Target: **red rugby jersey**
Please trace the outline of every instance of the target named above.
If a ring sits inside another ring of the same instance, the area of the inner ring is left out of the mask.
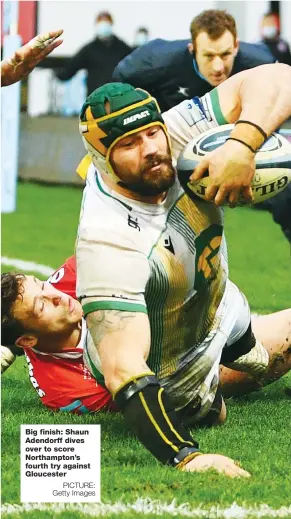
[[[85,366],[83,360],[83,346],[86,335],[86,324],[83,320],[82,335],[79,345],[71,350],[67,350],[62,353],[43,353],[33,349],[26,349],[25,353],[28,364],[30,380],[44,405],[53,410],[67,411],[80,414],[102,410],[116,410],[110,393],[95,380]],[[75,298],[76,298],[76,261],[73,255],[48,279],[57,289]]]

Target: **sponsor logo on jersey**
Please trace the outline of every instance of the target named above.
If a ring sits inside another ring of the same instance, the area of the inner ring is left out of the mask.
[[[164,238],[164,247],[168,250],[173,254],[175,254],[175,253],[172,241],[170,236]]]
[[[141,112],[125,118],[123,122],[123,125],[126,125],[134,122],[137,120],[143,119],[144,118],[150,115],[150,112],[147,110],[145,110]]]
[[[56,284],[57,283],[63,278],[65,274],[65,270],[64,267],[62,267],[57,271],[53,274],[53,275],[49,277],[47,281],[52,284]]]
[[[185,97],[188,97],[189,95],[189,88],[187,87],[178,86],[178,88],[177,92]]]
[[[128,226],[138,230],[139,231],[140,231],[140,227],[138,221],[138,219],[137,218],[133,218],[129,213],[128,216]]]
[[[30,380],[32,384],[32,385],[38,394],[39,397],[42,398],[46,395],[45,391],[42,390],[39,385],[35,377],[34,376],[34,369],[32,364],[27,354],[25,352],[25,356],[28,364],[28,372]]]
[[[203,230],[195,240],[196,256],[195,261],[196,271],[194,287],[196,291],[204,290],[206,285],[217,277],[220,267],[220,258],[219,253],[222,241],[223,231],[223,227],[217,224],[213,224]]]

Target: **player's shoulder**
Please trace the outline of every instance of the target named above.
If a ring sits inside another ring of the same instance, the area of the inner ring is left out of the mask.
[[[153,66],[160,67],[165,69],[172,65],[179,63],[181,67],[181,59],[187,49],[187,46],[190,40],[173,40],[171,41],[158,38],[150,41],[138,49],[134,51],[137,56],[137,50],[141,59],[151,58],[151,63]]]
[[[235,68],[237,72],[260,65],[274,63],[275,59],[271,55],[264,47],[264,45],[257,43],[240,42],[239,46],[239,50],[235,62]]]
[[[78,246],[82,243],[93,243],[104,249],[107,247],[108,254],[114,254],[118,251],[129,255],[139,253],[146,257],[156,242],[166,223],[168,213],[172,204],[177,196],[177,192],[179,188],[177,183],[171,188],[166,201],[161,207],[140,202],[130,199],[120,195],[115,191],[108,189],[100,175],[95,176],[94,187],[85,197],[80,219],[78,237]],[[90,182],[93,176],[87,179]]]
[[[119,228],[127,214],[132,212],[132,204],[130,200],[120,195],[112,189],[110,189],[104,181],[100,173],[91,165],[88,170],[86,187],[82,204],[80,218],[80,228],[93,227],[97,230],[112,231],[119,230]]]
[[[98,173],[94,178],[88,175],[87,180],[88,183],[92,182],[91,189],[87,183],[88,192],[85,197],[80,217],[78,237],[78,244],[82,241],[96,243],[99,247],[108,248],[115,247],[115,252],[118,250],[142,250],[143,238],[146,228],[142,225],[131,200],[121,196],[114,191],[108,188]]]

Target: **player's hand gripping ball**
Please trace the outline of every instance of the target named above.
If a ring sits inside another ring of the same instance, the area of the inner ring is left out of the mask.
[[[291,144],[284,136],[277,133],[273,133],[256,153],[255,157],[256,171],[253,179],[251,185],[253,192],[254,204],[270,199],[285,189],[291,180]],[[206,173],[202,178],[195,182],[189,182],[189,178],[200,161],[210,152],[223,145],[234,127],[234,125],[230,124],[212,129],[197,136],[191,140],[180,154],[177,164],[177,170],[180,183],[188,194],[193,198],[193,194],[205,200],[205,194],[209,181],[209,177]],[[239,201],[240,204],[247,203],[242,196]]]

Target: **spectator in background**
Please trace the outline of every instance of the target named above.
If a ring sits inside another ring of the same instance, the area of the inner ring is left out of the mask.
[[[234,74],[243,70],[274,61],[267,50],[263,49],[261,45],[238,42],[236,24],[234,18],[226,12],[221,10],[206,10],[194,18],[190,27],[192,40],[180,40],[168,41],[160,39],[155,39],[137,49],[118,64],[113,73],[113,80],[128,83],[136,87],[144,88],[156,97],[162,111],[166,111],[182,101],[197,96],[202,96]]]
[[[149,41],[149,30],[145,27],[139,27],[136,31],[134,39],[134,42],[133,49],[137,48],[145,44]]]
[[[89,43],[80,49],[74,56],[69,59],[64,67],[55,71],[57,77],[61,80],[69,80],[81,69],[87,70],[87,95],[103,84],[111,80],[112,72],[119,61],[133,50],[123,41],[113,34],[113,18],[109,12],[101,12],[96,16],[95,33],[95,38]]]
[[[278,62],[287,64],[291,66],[291,55],[290,48],[287,42],[280,37],[279,21],[278,16],[274,13],[268,13],[263,16],[261,23],[261,31],[262,43],[266,46],[270,53]]]

